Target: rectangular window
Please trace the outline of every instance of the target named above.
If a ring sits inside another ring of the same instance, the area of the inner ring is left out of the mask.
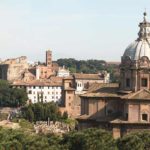
[[[126,78],[126,87],[130,87],[130,79],[128,78]]]
[[[148,115],[146,114],[142,114],[142,120],[144,121],[148,121]]]
[[[28,94],[32,94],[32,91],[30,90],[29,89]]]
[[[142,78],[141,83],[142,81],[141,85],[142,83],[142,87],[147,87],[147,78]]]

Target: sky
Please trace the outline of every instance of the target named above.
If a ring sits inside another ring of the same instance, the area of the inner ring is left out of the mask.
[[[137,34],[139,30],[138,24],[143,20],[143,12],[146,10],[150,21],[150,9],[149,0],[0,0],[0,58],[2,59],[13,58],[21,56],[27,56],[29,61],[45,61],[45,51],[49,49],[53,51],[53,59],[56,60],[60,58],[74,58],[79,60],[94,59],[110,61],[120,61],[126,47],[132,42],[137,39]]]

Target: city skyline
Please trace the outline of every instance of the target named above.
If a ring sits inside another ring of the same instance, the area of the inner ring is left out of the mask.
[[[125,49],[131,42],[137,39],[137,34],[139,30],[138,25],[143,19],[143,13],[146,7],[148,15],[148,20],[150,20],[150,6],[148,6],[148,0],[140,1],[138,2],[134,0],[130,1],[128,0],[121,2],[118,0],[108,1],[96,0],[91,2],[89,1],[71,0],[73,1],[65,0],[55,0],[36,1],[34,0],[30,1],[28,0],[20,2],[19,0],[15,0],[12,2],[8,1],[10,0],[0,1],[0,15],[1,19],[0,30],[1,34],[0,35],[1,45],[0,43],[1,54],[0,58],[4,59],[8,58],[17,57],[23,55],[27,56],[30,61],[44,61],[44,53],[47,49],[51,49],[53,52],[53,56],[54,60],[61,58],[89,59],[96,59],[110,61],[120,61],[120,57],[122,56]]]

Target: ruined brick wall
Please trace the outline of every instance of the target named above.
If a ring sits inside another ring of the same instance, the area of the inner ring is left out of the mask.
[[[5,61],[0,64],[0,79],[8,80],[11,81],[21,79],[23,74],[26,69],[28,69],[28,67],[27,58],[24,56],[14,59],[9,59]]]

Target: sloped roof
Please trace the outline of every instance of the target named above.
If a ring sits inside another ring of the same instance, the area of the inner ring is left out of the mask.
[[[80,73],[77,73],[73,74],[73,75],[75,79],[89,80],[100,80],[104,79],[104,76],[103,75],[95,74],[86,74]]]
[[[119,85],[116,83],[96,83],[92,85],[91,84],[91,88],[90,86],[89,89],[87,93],[81,95],[81,97],[119,97],[122,95],[118,93]]]
[[[142,89],[142,90],[135,92],[133,92],[122,97],[124,99],[141,99],[150,100],[150,91],[146,89]]]
[[[64,80],[73,80],[73,76],[71,75],[67,77],[64,77]]]
[[[39,80],[25,81],[27,82],[23,81],[19,80],[20,81],[16,81],[12,83],[12,85],[17,86],[23,85],[24,86],[62,86],[62,83],[60,82],[56,82],[48,80],[47,81]]]
[[[144,121],[135,121],[137,122],[133,121],[129,121],[125,120],[122,118],[117,118],[109,122],[112,124],[146,124],[150,125],[150,122]]]
[[[92,83],[94,84],[90,84],[89,88],[87,89],[87,93],[80,95],[82,97],[117,97],[123,100],[129,100],[127,99],[134,100],[150,100],[150,91],[146,89],[141,89],[140,91],[134,92],[130,91],[126,92],[120,92],[119,89],[119,85],[116,83]]]

